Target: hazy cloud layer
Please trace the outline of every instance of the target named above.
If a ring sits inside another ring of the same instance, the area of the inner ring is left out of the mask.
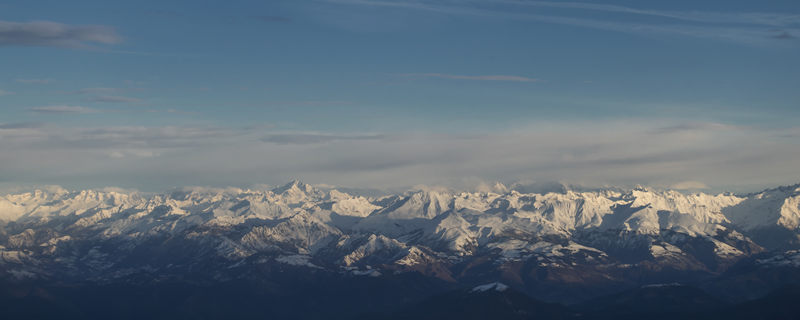
[[[54,81],[51,79],[15,79],[15,82],[26,84],[48,84]]]
[[[51,106],[47,106],[35,107],[29,108],[29,110],[36,113],[47,114],[65,114],[69,113],[78,114],[93,113],[98,111],[88,107],[78,106],[56,105]]]
[[[776,30],[774,35],[771,36],[771,38],[778,39],[787,39],[785,40],[792,39],[796,39],[796,37],[788,32],[786,31],[780,30]]]
[[[118,92],[122,90],[118,88],[102,87],[89,87],[91,88],[86,88],[74,91],[73,94],[105,94],[103,95],[113,94]]]
[[[683,181],[674,184],[670,186],[671,189],[682,190],[694,190],[709,189],[709,186],[702,182],[696,181]]]
[[[325,143],[342,140],[371,140],[384,138],[385,136],[381,135],[371,134],[349,135],[333,134],[308,133],[275,133],[264,136],[261,141],[279,144],[316,144]]]
[[[47,21],[16,22],[0,21],[0,46],[42,46],[65,47],[86,47],[95,44],[113,44],[121,42],[121,38],[116,33],[113,28],[107,26],[91,25],[70,25]]]
[[[117,103],[134,103],[141,102],[141,99],[131,97],[119,96],[103,95],[89,98],[89,100],[94,102]]]
[[[508,0],[495,0],[495,2],[512,4],[556,8],[576,9],[611,12],[628,14],[652,16],[668,18],[689,21],[709,23],[720,23],[725,24],[729,23],[778,26],[787,26],[800,25],[800,16],[795,14],[770,13],[752,12],[712,12],[694,11],[684,12],[680,11],[648,10],[616,5],[576,2],[533,1],[519,0],[512,1]]]
[[[497,81],[527,82],[536,82],[542,80],[527,77],[511,75],[457,75],[453,74],[431,73],[409,73],[407,74],[401,74],[401,76],[412,77],[437,78],[461,80]]]
[[[514,181],[522,180],[549,181],[555,180],[586,185],[620,184],[624,185],[645,184],[686,189],[738,189],[800,182],[796,162],[800,155],[800,144],[793,136],[799,129],[762,129],[711,123],[686,124],[630,120],[611,121],[534,123],[527,127],[480,135],[421,133],[365,134],[311,133],[275,133],[263,128],[188,127],[121,127],[77,128],[5,123],[0,129],[0,149],[14,151],[0,153],[3,170],[0,177],[7,184],[70,184],[82,187],[117,186],[156,190],[182,185],[239,186],[259,183],[278,184],[294,177],[313,182],[362,187],[400,187],[420,184],[453,185],[485,180]]]
[[[20,129],[35,128],[39,128],[43,126],[43,124],[42,123],[30,122],[18,122],[14,123],[0,123],[0,129]]]
[[[639,9],[624,6],[590,3],[570,2],[492,0],[484,1],[463,1],[457,2],[442,0],[400,1],[358,0],[327,0],[326,2],[348,5],[383,7],[395,9],[407,9],[433,12],[441,14],[525,20],[538,22],[582,27],[616,32],[649,35],[679,36],[714,39],[753,45],[762,45],[777,40],[790,40],[800,33],[800,17],[792,14],[749,12],[709,12],[695,11],[687,12]],[[614,16],[601,19],[583,17],[581,13],[587,11],[602,11]],[[667,20],[663,23],[642,23],[635,15],[662,17]],[[559,9],[563,11],[556,14],[544,14],[539,9]]]

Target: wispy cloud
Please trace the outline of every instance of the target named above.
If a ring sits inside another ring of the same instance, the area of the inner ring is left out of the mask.
[[[162,109],[149,109],[141,110],[141,112],[150,113],[162,113],[175,114],[190,115],[194,115],[198,114],[198,112],[192,111],[186,111],[173,108],[166,108]]]
[[[9,95],[14,94],[14,92],[7,91],[0,89],[0,96]]]
[[[0,129],[32,129],[39,128],[43,127],[44,124],[37,122],[17,122],[13,123],[0,123]]]
[[[141,99],[131,97],[119,96],[101,95],[103,96],[98,96],[89,98],[90,101],[98,102],[113,103],[136,103],[141,102]]]
[[[511,75],[459,75],[453,74],[431,73],[408,73],[406,74],[400,74],[400,76],[411,77],[416,77],[439,78],[445,79],[466,80],[493,81],[529,82],[537,82],[541,81],[540,79]]]
[[[112,94],[120,91],[122,90],[118,88],[104,87],[92,87],[88,88],[84,88],[76,91],[71,92],[77,94]]]
[[[654,35],[664,35],[714,39],[753,45],[762,44],[779,39],[793,39],[795,34],[800,34],[800,29],[795,27],[800,24],[800,15],[796,14],[743,12],[739,13],[695,12],[680,12],[637,9],[623,6],[573,2],[524,1],[497,0],[456,2],[440,0],[401,1],[353,0],[328,0],[328,2],[340,4],[394,8],[434,12],[442,14],[524,20],[545,23],[575,26],[624,33]],[[655,16],[673,20],[665,23],[647,22],[620,15],[603,19],[593,19],[581,17],[576,10],[586,10],[601,11],[624,14]],[[561,15],[543,13],[539,10],[525,9],[532,6],[558,8],[569,10]]]
[[[315,144],[326,143],[345,140],[375,140],[384,138],[387,136],[380,134],[357,134],[351,135],[311,133],[273,133],[265,136],[261,139],[264,142],[288,145],[291,144]]]
[[[18,148],[27,148],[45,150],[51,149],[72,150],[78,150],[89,153],[98,153],[120,159],[119,155],[156,156],[168,150],[175,150],[187,148],[217,148],[222,144],[229,144],[232,140],[239,139],[251,131],[243,129],[214,127],[165,126],[155,127],[133,126],[85,127],[69,127],[47,126],[37,123],[11,123],[2,125],[5,131],[0,131],[0,140],[10,143],[20,142],[23,146]]]
[[[725,24],[745,24],[775,26],[791,26],[800,24],[800,14],[774,13],[748,12],[728,12],[678,11],[655,10],[639,9],[625,6],[595,3],[573,2],[534,1],[518,0],[514,1],[506,0],[488,0],[492,2],[519,5],[570,9],[577,9],[639,15],[653,16],[695,22]]]
[[[137,158],[151,158],[159,156],[158,152],[151,150],[127,149],[120,150],[114,150],[109,152],[108,155],[109,157],[117,159],[130,158],[132,157]]]
[[[0,133],[0,150],[14,150],[0,153],[0,162],[7,177],[21,183],[37,180],[52,183],[63,183],[47,179],[62,177],[71,183],[79,183],[94,179],[104,179],[101,184],[115,184],[120,181],[132,181],[131,186],[143,187],[185,185],[238,185],[256,182],[279,183],[292,177],[328,183],[369,187],[397,187],[418,184],[448,184],[462,178],[504,181],[526,179],[541,181],[555,180],[588,185],[616,184],[621,185],[641,184],[667,186],[682,189],[703,189],[707,186],[734,186],[748,184],[774,185],[798,182],[796,159],[800,156],[797,140],[786,136],[798,133],[797,128],[760,128],[698,123],[688,124],[649,119],[537,122],[528,126],[476,135],[409,132],[401,133],[271,132],[271,128],[199,127],[166,126],[162,127],[92,127],[86,128],[5,124]]]
[[[90,87],[74,91],[66,92],[70,94],[85,95],[93,95],[87,98],[87,101],[109,103],[137,103],[142,102],[142,99],[120,95],[118,94],[126,90],[121,88],[105,87]]]
[[[782,40],[796,39],[796,37],[788,32],[787,31],[779,30],[775,32],[777,33],[773,35],[772,34],[771,38],[776,39],[784,39]]]
[[[658,134],[668,134],[688,132],[703,132],[727,130],[733,130],[740,129],[743,127],[720,123],[710,122],[698,122],[696,123],[684,123],[680,124],[661,127],[653,129],[651,133]]]
[[[48,106],[34,107],[27,109],[33,112],[43,114],[80,114],[93,113],[98,112],[98,110],[86,107],[80,106],[54,105],[52,106]]]
[[[294,101],[288,100],[286,101],[268,101],[261,103],[254,104],[254,105],[261,106],[289,107],[315,107],[332,106],[349,105],[354,103],[352,101],[342,100],[296,100]]]
[[[53,79],[15,79],[15,82],[26,84],[48,84],[54,81]]]
[[[84,47],[89,47],[95,44],[115,44],[122,41],[121,37],[111,27],[98,25],[70,25],[48,21],[15,22],[5,21],[0,21],[0,46],[36,46],[69,47],[75,48]]]

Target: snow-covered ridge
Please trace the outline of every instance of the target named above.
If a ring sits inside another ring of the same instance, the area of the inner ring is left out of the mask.
[[[765,228],[777,228],[796,236],[800,222],[800,186],[785,187],[747,195],[685,193],[637,188],[632,190],[608,189],[585,191],[562,190],[548,193],[524,193],[498,184],[479,192],[424,188],[378,197],[357,196],[331,188],[320,188],[297,181],[269,190],[192,188],[157,194],[96,190],[70,191],[59,188],[0,196],[0,263],[23,264],[66,252],[63,248],[81,242],[125,241],[131,244],[118,250],[134,250],[137,245],[166,235],[195,247],[210,248],[212,254],[237,263],[261,255],[271,255],[270,261],[301,267],[355,270],[362,273],[369,268],[388,268],[395,272],[411,270],[436,270],[437,276],[450,280],[451,275],[443,269],[419,266],[444,266],[473,257],[491,255],[497,264],[533,259],[542,267],[572,268],[576,262],[605,265],[626,254],[625,258],[650,259],[659,264],[673,264],[682,268],[707,268],[696,255],[699,240],[720,263],[711,264],[713,268],[764,250],[752,235]],[[93,247],[79,258],[105,260],[114,255]],[[65,264],[78,258],[62,258],[53,260]]]
[[[784,187],[741,196],[726,194],[713,195],[701,193],[686,194],[675,191],[652,191],[645,188],[637,188],[626,192],[613,189],[585,192],[566,191],[562,193],[520,193],[498,184],[487,192],[463,192],[430,188],[377,198],[355,196],[334,189],[322,190],[298,181],[292,181],[286,185],[269,190],[221,189],[192,188],[161,194],[145,195],[134,192],[125,192],[86,190],[71,192],[60,188],[48,191],[40,190],[25,193],[0,196],[0,220],[11,221],[73,215],[85,218],[100,213],[107,218],[116,213],[132,209],[150,211],[159,206],[168,206],[172,215],[213,212],[215,218],[230,217],[229,223],[239,223],[248,218],[276,219],[289,217],[301,211],[322,213],[326,212],[361,218],[376,217],[392,220],[434,219],[446,212],[476,212],[508,213],[514,217],[528,220],[552,229],[569,230],[600,227],[609,228],[619,227],[628,230],[652,233],[660,229],[683,228],[688,232],[708,233],[705,227],[709,224],[733,224],[748,229],[765,226],[778,225],[792,230],[800,226],[800,186]],[[622,215],[618,211],[630,211]]]

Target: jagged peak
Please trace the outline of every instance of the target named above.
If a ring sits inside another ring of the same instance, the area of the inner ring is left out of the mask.
[[[69,190],[57,185],[49,185],[45,186],[42,186],[31,189],[25,188],[21,188],[14,191],[4,194],[4,196],[26,196],[30,197],[41,198],[56,195],[63,195],[71,193]]]
[[[800,183],[796,183],[798,184],[790,185],[780,186],[772,188],[768,188],[757,192],[746,193],[738,196],[744,197],[748,197],[763,194],[775,192],[790,193],[800,193]]]
[[[386,191],[377,199],[399,195],[409,196],[418,193],[452,196],[465,193],[528,194],[542,195],[552,193],[567,194],[571,192],[580,193],[606,193],[610,191],[630,194],[634,192],[653,193],[661,194],[672,193],[687,195],[715,195],[710,193],[698,192],[686,192],[679,190],[641,185],[636,185],[631,188],[608,186],[592,188],[558,182],[532,183],[522,183],[518,182],[508,185],[498,182],[493,182],[492,184],[482,183],[472,188],[457,189],[433,185],[417,185],[404,192],[392,192]],[[9,196],[26,194],[40,197],[48,195],[57,196],[75,195],[91,193],[120,194],[132,194],[151,195],[168,194],[177,196],[218,194],[233,195],[245,193],[259,193],[261,189],[252,190],[233,187],[208,187],[198,186],[180,187],[162,193],[154,192],[141,192],[137,190],[113,187],[73,190],[67,189],[57,185],[48,185],[29,189],[22,189],[18,192],[10,192],[3,194]],[[282,186],[272,188],[270,191],[276,194],[281,194],[289,190],[297,190],[306,193],[321,191],[328,193],[334,190],[339,193],[351,195],[358,194],[351,191],[347,188],[337,188],[331,185],[323,185],[319,187],[305,183],[295,178]],[[745,197],[761,194],[778,192],[783,193],[800,193],[800,183],[796,184],[781,186],[748,193],[739,193],[723,192],[718,195]]]
[[[354,196],[349,194],[350,193],[343,192],[336,189],[332,189],[328,191],[328,196],[329,200],[334,201],[343,200],[347,199],[354,198]]]
[[[313,188],[312,186],[304,183],[298,179],[294,179],[283,185],[279,187],[273,189],[272,191],[277,194],[282,194],[288,191],[293,190],[298,190],[304,192],[311,192]]]
[[[417,185],[405,192],[406,195],[421,194],[449,195],[454,193],[453,189],[447,187],[439,186]]]

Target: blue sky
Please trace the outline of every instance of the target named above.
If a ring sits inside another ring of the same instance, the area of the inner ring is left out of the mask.
[[[0,117],[0,187],[59,184],[74,188],[113,186],[154,190],[185,185],[234,185],[277,184],[294,177],[311,182],[366,187],[397,187],[418,184],[467,185],[482,181],[559,181],[590,185],[643,184],[713,190],[740,190],[800,182],[797,167],[800,108],[800,5],[795,1],[680,1],[658,2],[624,1],[582,2],[530,1],[426,1],[321,0],[317,1],[136,1],[4,1],[0,6]]]

